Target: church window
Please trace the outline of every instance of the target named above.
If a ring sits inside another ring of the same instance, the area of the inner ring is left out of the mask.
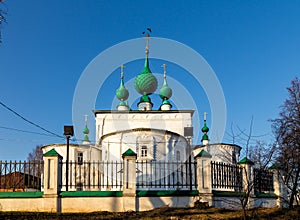
[[[77,157],[77,159],[78,165],[82,165],[83,163],[83,153],[82,152],[78,152]]]
[[[142,146],[141,149],[141,157],[147,157],[148,155],[148,153],[147,146]]]

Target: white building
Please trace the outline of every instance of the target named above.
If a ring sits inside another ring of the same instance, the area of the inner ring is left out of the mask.
[[[202,144],[192,149],[192,134],[189,134],[185,131],[193,127],[193,122],[192,117],[195,110],[172,110],[172,106],[169,100],[172,95],[172,89],[168,86],[166,74],[166,66],[164,63],[164,82],[159,91],[162,101],[158,110],[152,110],[153,104],[150,97],[157,89],[158,85],[156,77],[151,73],[148,56],[149,54],[148,42],[149,38],[147,38],[145,64],[141,73],[136,76],[134,86],[137,92],[141,94],[140,101],[137,106],[137,110],[130,109],[127,100],[129,96],[129,92],[124,83],[124,79],[123,66],[121,66],[121,82],[119,87],[116,91],[116,96],[120,101],[116,110],[94,110],[96,125],[96,137],[95,144],[91,144],[88,137],[89,131],[87,124],[87,118],[85,127],[83,131],[84,135],[83,144],[74,144],[70,145],[70,149],[69,160],[78,162],[87,161],[112,161],[121,160],[123,153],[130,149],[136,153],[138,161],[186,161],[190,155],[195,156],[203,150],[211,155],[214,161],[236,163],[241,149],[239,146],[228,144],[210,144],[209,139],[207,134],[209,130],[206,124],[206,114],[204,120]],[[65,160],[66,156],[66,144],[55,144],[42,147],[44,153],[54,148]]]

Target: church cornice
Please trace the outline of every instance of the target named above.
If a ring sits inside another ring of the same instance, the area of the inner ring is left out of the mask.
[[[101,143],[103,139],[107,138],[107,137],[122,133],[122,134],[134,132],[142,132],[146,131],[149,132],[149,131],[158,133],[163,134],[167,134],[176,136],[181,137],[185,138],[184,139],[186,138],[177,133],[170,131],[161,129],[147,128],[135,128],[133,129],[123,130],[109,133],[104,135],[100,138],[100,143]]]
[[[93,110],[95,117],[98,114],[166,114],[183,113],[187,113],[191,114],[192,117],[195,110],[160,110],[133,110],[127,111],[109,110]]]

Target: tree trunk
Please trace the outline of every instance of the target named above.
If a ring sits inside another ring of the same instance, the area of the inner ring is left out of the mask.
[[[298,167],[297,172],[295,177],[295,181],[294,181],[291,193],[289,204],[289,208],[293,208],[293,205],[295,197],[297,194],[298,180],[299,178],[300,170]]]

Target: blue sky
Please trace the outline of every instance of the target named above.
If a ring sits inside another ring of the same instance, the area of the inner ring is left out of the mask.
[[[72,124],[72,101],[77,82],[85,68],[98,54],[116,44],[130,39],[142,37],[141,32],[148,27],[152,28],[152,36],[172,39],[187,45],[202,55],[213,69],[222,86],[226,101],[227,111],[227,131],[230,131],[230,126],[248,130],[252,115],[254,135],[268,134],[261,138],[268,142],[272,140],[270,119],[278,117],[279,107],[287,96],[286,88],[292,79],[299,75],[300,69],[299,61],[300,53],[300,1],[134,1],[5,1],[7,8],[7,22],[2,29],[3,42],[0,47],[0,71],[2,82],[0,88],[0,101],[31,121],[57,134],[63,134],[63,125]],[[60,138],[9,130],[4,127],[46,134],[41,130],[27,123],[0,105],[0,160],[23,160],[36,145],[65,142]],[[110,109],[116,88],[119,86],[119,70],[115,70],[97,96],[96,109]],[[191,91],[199,105],[199,111],[210,111],[209,104],[201,87],[190,84]],[[126,79],[136,76],[142,68],[143,61],[139,60],[133,64],[125,68]],[[183,78],[179,68],[170,64],[167,73],[179,81],[190,80],[187,76]],[[151,69],[161,73],[160,62],[150,60]],[[89,126],[93,131],[94,119],[89,117]],[[230,137],[225,135],[224,142],[231,142]],[[81,121],[84,127],[84,116]]]

